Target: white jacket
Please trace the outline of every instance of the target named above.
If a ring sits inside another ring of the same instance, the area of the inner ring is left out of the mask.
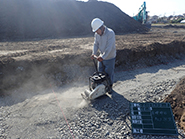
[[[115,38],[115,34],[113,30],[109,28],[105,27],[105,29],[103,35],[101,36],[96,33],[95,34],[95,39],[94,43],[93,50],[92,54],[96,55],[99,48],[100,52],[100,56],[105,60],[108,60],[116,57],[116,53]]]

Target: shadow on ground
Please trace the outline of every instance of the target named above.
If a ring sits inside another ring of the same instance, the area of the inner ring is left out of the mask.
[[[125,118],[125,116],[129,114],[129,102],[125,97],[114,91],[113,92],[113,93],[105,95],[99,98],[98,98],[92,102],[92,107],[99,111],[104,111],[108,114],[107,117],[108,118],[113,119],[111,120],[116,120],[117,118],[121,119],[119,118]]]

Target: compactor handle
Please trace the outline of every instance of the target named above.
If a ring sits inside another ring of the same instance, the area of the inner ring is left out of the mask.
[[[94,58],[93,60],[96,72],[98,72],[97,66]]]
[[[96,61],[98,57],[95,55],[94,56],[95,59],[93,59],[94,64],[96,71],[97,72],[98,72],[97,65],[95,61],[96,58]],[[105,72],[105,67],[102,61],[101,63],[103,67],[103,71]]]

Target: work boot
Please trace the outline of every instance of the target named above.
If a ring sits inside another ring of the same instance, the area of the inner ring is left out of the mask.
[[[110,85],[109,89],[108,87],[108,92],[109,94],[113,93],[112,85]]]

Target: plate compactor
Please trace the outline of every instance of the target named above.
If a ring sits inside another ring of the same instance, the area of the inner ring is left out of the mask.
[[[103,72],[98,72],[97,66],[95,65],[97,65],[95,61],[95,59],[93,59],[94,65],[96,70],[93,74],[93,75],[89,77],[89,89],[87,89],[81,94],[84,99],[87,100],[93,100],[107,93],[111,93],[112,89],[110,85],[111,85],[111,83],[110,79],[108,75],[105,71],[105,67],[102,61],[101,63],[103,67]]]

